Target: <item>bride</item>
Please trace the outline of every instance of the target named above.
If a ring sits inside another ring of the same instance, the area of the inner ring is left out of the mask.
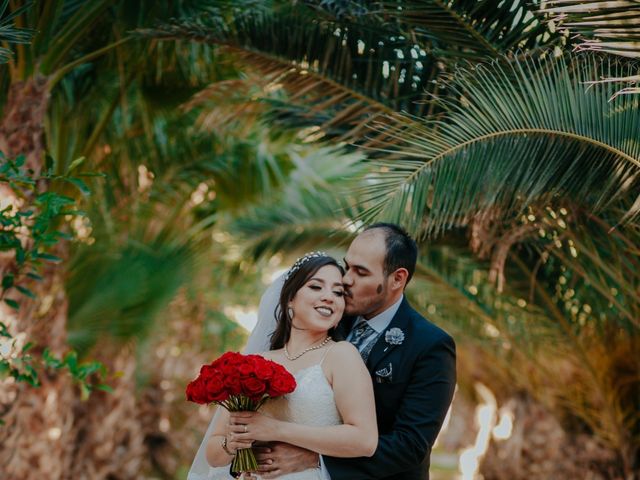
[[[337,340],[334,331],[344,312],[344,287],[342,282],[343,270],[334,259],[322,253],[315,252],[301,257],[286,274],[276,310],[277,324],[270,341],[270,350],[260,354],[281,364],[294,375],[298,386],[293,393],[267,402],[260,412],[240,412],[231,414],[222,408],[214,419],[206,445],[206,461],[210,467],[229,466],[237,449],[250,447],[254,441],[279,441],[299,446],[318,453],[335,457],[355,457],[372,456],[376,449],[378,437],[373,390],[370,376],[358,351],[351,343]],[[287,480],[308,480],[323,479],[319,463],[316,468],[278,477]],[[197,458],[188,478],[198,479],[229,478],[228,468],[210,468],[206,476],[194,474]]]

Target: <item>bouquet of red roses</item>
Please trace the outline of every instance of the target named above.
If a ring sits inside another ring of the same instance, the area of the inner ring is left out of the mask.
[[[292,392],[296,387],[295,379],[282,365],[257,355],[244,355],[229,351],[210,364],[202,366],[198,377],[187,385],[186,394],[188,400],[200,404],[207,404],[212,403],[220,405],[231,412],[242,411],[256,411],[270,398],[274,398]],[[234,458],[231,467],[231,473],[239,473],[256,471],[258,467],[256,458],[252,450],[248,448],[239,450]]]

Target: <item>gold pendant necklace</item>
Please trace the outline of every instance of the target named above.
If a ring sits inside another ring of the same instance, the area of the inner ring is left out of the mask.
[[[307,348],[300,353],[294,356],[293,357],[289,355],[286,344],[284,346],[284,352],[286,357],[289,361],[293,361],[299,358],[306,353],[313,350],[318,349],[322,347],[328,343],[331,339],[331,337],[327,336],[323,342],[315,346]]]

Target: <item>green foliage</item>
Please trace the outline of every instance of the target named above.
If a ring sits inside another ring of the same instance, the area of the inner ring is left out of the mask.
[[[24,168],[24,157],[20,156],[13,160],[7,159],[0,152],[0,183],[6,184],[21,202],[26,203],[18,207],[11,202],[0,213],[0,251],[14,253],[16,265],[13,269],[5,272],[3,277],[1,298],[16,310],[19,306],[15,300],[4,298],[14,289],[28,297],[33,298],[33,294],[27,287],[17,284],[27,278],[40,279],[38,271],[44,262],[58,263],[61,259],[49,251],[62,239],[68,240],[70,236],[56,227],[60,220],[66,216],[84,215],[73,208],[76,202],[71,198],[51,190],[42,192],[37,189],[38,182],[46,182],[64,181],[72,183],[84,192],[88,189],[82,180],[68,175],[54,175],[51,169],[36,177]],[[26,235],[29,241],[22,241],[21,237]]]
[[[608,54],[637,60],[640,59],[640,3],[635,0],[624,0],[601,2],[588,2],[573,0],[566,1],[551,1],[546,3],[542,11],[550,16],[557,25],[556,29],[565,28],[579,39],[576,49],[603,52]],[[622,95],[640,93],[640,87],[636,87],[640,80],[639,68],[637,63],[632,63],[630,71],[627,75],[619,77],[611,77],[604,79],[593,78],[591,82],[613,82],[636,86],[627,86],[618,91],[612,98]]]
[[[576,0],[547,1],[542,11],[550,15],[558,24],[558,28],[564,27],[579,34],[583,43],[578,46],[583,49],[606,52],[610,54],[633,58],[640,58],[640,3],[635,0],[622,0],[603,2],[587,2]]]
[[[351,239],[352,233],[344,230],[358,213],[352,193],[352,187],[357,184],[357,179],[366,169],[362,156],[356,153],[346,153],[343,149],[326,146],[311,150],[303,156],[299,155],[294,156],[296,168],[291,171],[285,187],[274,195],[267,205],[257,205],[245,211],[243,215],[231,221],[228,228],[235,235],[242,239],[245,251],[255,259],[281,252],[294,253],[292,252],[322,248],[328,249],[341,248]]]
[[[511,63],[496,62],[460,68],[447,84],[454,96],[441,99],[447,113],[443,117],[415,122],[413,118],[399,117],[393,127],[381,126],[380,131],[387,136],[387,151],[393,153],[397,160],[374,162],[379,169],[363,192],[370,205],[362,218],[367,221],[380,217],[403,223],[415,234],[434,236],[453,226],[465,224],[473,216],[493,209],[512,215],[522,212],[528,206],[567,198],[597,213],[621,197],[629,196],[632,202],[638,199],[638,173],[640,169],[640,150],[637,142],[631,141],[640,127],[637,101],[630,97],[623,99],[615,106],[607,102],[614,90],[611,85],[600,84],[588,89],[583,84],[595,76],[623,71],[625,66],[613,61],[590,56],[580,56],[567,63],[562,59],[535,59],[526,57]],[[640,211],[640,203],[630,204],[625,220],[632,220]]]
[[[49,165],[45,172],[37,176],[25,168],[23,155],[14,160],[8,159],[0,152],[0,185],[9,189],[15,199],[0,212],[0,251],[10,254],[15,260],[4,269],[0,291],[0,300],[17,311],[21,305],[15,292],[33,301],[37,296],[27,285],[44,280],[41,275],[45,263],[58,264],[62,259],[52,253],[61,240],[70,240],[70,236],[59,228],[61,220],[66,217],[83,216],[82,212],[74,209],[76,201],[53,190],[56,183],[69,182],[86,194],[89,188],[79,178],[71,176],[71,171],[81,163],[82,158],[75,162],[65,175],[53,174],[52,160],[48,160]],[[11,334],[9,326],[0,321],[0,346],[2,353],[0,360],[0,377],[10,376],[19,382],[25,382],[34,387],[39,386],[38,373],[39,368],[50,368],[58,370],[66,370],[81,388],[83,400],[87,398],[90,391],[95,388],[109,388],[101,383],[95,384],[95,378],[105,377],[105,367],[98,362],[78,364],[76,352],[68,352],[62,360],[56,358],[45,348],[41,355],[30,353],[34,346],[30,341],[16,351],[19,342]],[[52,189],[44,191],[41,186],[46,184]]]
[[[381,2],[381,15],[387,21],[394,19],[409,33],[408,37],[431,44],[435,54],[440,57],[457,59],[463,56],[476,60],[484,56],[494,57],[517,50],[534,50],[558,40],[552,33],[544,21],[536,14],[539,2],[531,2],[520,0],[473,0],[443,1],[439,0],[423,1],[387,1]]]
[[[286,98],[272,98],[267,95],[251,94],[254,105],[259,101],[268,106],[269,124],[295,129],[308,128],[313,132],[306,138],[349,142],[370,147],[378,142],[367,128],[372,122],[393,123],[386,117],[397,110],[417,116],[438,112],[432,97],[447,93],[444,84],[440,80],[460,58],[476,58],[487,55],[512,54],[515,49],[537,49],[560,43],[560,38],[549,30],[539,16],[535,16],[536,7],[520,0],[507,1],[485,0],[446,2],[382,2],[374,4],[367,2],[264,2],[259,8],[214,1],[206,13],[188,15],[171,23],[139,31],[141,35],[165,39],[189,39],[217,46],[246,71],[260,74],[261,80],[253,81],[269,91],[280,89],[286,92]],[[235,109],[238,116],[247,110],[248,101],[240,101]]]
[[[9,0],[3,0],[0,4],[0,42],[4,42],[18,44],[25,44],[29,43],[34,33],[33,29],[18,28],[13,25],[16,18],[32,6],[32,2],[27,2],[16,10],[12,11],[8,10],[9,4]],[[6,63],[12,57],[12,53],[10,49],[4,47],[0,47],[0,63]]]
[[[58,359],[50,353],[48,349],[45,349],[42,355],[44,362],[46,366],[57,370],[66,369],[69,373],[78,383],[81,389],[81,396],[82,400],[87,400],[92,390],[99,390],[108,392],[112,392],[112,388],[105,384],[94,385],[90,380],[93,375],[104,378],[107,374],[105,366],[99,362],[86,362],[82,363],[78,362],[78,354],[74,351],[68,352],[62,359]]]
[[[574,210],[549,208],[524,216],[517,225],[532,225],[531,234],[510,254],[506,268],[507,282],[501,294],[493,288],[489,265],[465,252],[463,240],[450,236],[425,248],[416,276],[416,284],[409,289],[410,297],[433,320],[453,333],[465,358],[471,351],[473,366],[461,362],[462,384],[469,375],[478,375],[502,396],[507,397],[523,390],[548,408],[569,431],[587,429],[627,461],[634,458],[640,436],[640,419],[634,406],[640,392],[640,364],[635,353],[640,341],[640,325],[637,320],[640,304],[636,293],[640,280],[635,247],[639,231],[632,225],[611,230],[610,220],[616,220],[624,209],[620,206],[597,216]],[[505,226],[504,237],[515,230],[516,226]]]
[[[101,251],[100,246],[86,246],[77,252],[70,267],[71,276],[67,283],[70,305],[68,325],[68,341],[83,357],[98,340],[111,339],[123,344],[132,339],[143,339],[149,334],[154,322],[175,296],[178,288],[189,282],[189,275],[193,273],[193,253],[182,249],[160,244],[145,245],[131,239],[127,244],[120,246],[110,246],[110,251]]]
[[[273,111],[270,118],[282,126],[295,127],[320,126],[326,137],[344,141],[362,139],[364,125],[371,117],[403,110],[417,114],[428,111],[430,105],[427,92],[433,93],[436,86],[433,80],[440,74],[441,66],[427,50],[406,37],[393,24],[375,20],[375,29],[368,19],[362,24],[343,18],[337,20],[329,15],[318,18],[318,10],[302,3],[276,2],[272,9],[262,8],[247,12],[233,9],[229,12],[189,17],[150,29],[140,30],[141,35],[165,39],[188,39],[219,46],[240,64],[262,76],[266,82],[284,89],[290,97],[286,101],[270,100],[269,105]]]

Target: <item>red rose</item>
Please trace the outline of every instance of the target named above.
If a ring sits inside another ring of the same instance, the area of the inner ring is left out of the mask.
[[[250,397],[254,399],[258,399],[262,397],[266,390],[266,384],[256,378],[250,377],[242,380],[243,393]]]
[[[197,379],[189,383],[187,387],[186,392],[187,400],[197,403],[201,404],[208,403],[207,396],[207,390],[205,382],[199,377]]]
[[[257,364],[255,368],[255,374],[258,379],[265,380],[270,380],[273,376],[273,368],[269,363],[265,362],[260,362],[262,363]]]
[[[227,399],[229,395],[225,387],[225,384],[221,376],[215,376],[206,380],[207,399],[209,403],[219,401],[223,401]]]
[[[220,371],[217,367],[210,365],[203,365],[200,370],[200,376],[205,378],[209,378],[218,375]]]
[[[226,352],[221,358],[224,364],[231,365],[237,365],[243,362],[243,355],[239,353],[235,352]]]
[[[229,394],[234,395],[240,395],[242,392],[242,388],[239,376],[235,376],[230,376],[224,377],[224,384]]]
[[[201,366],[199,376],[187,386],[186,393],[187,399],[196,403],[203,404],[215,402],[221,404],[226,408],[237,408],[234,402],[228,403],[229,396],[243,396],[258,403],[266,393],[273,398],[293,391],[296,387],[295,379],[282,365],[257,355],[243,355],[233,352],[227,352],[210,364]]]
[[[254,373],[254,366],[252,362],[244,362],[238,366],[238,371],[242,376],[247,377]]]
[[[238,367],[234,365],[226,364],[221,367],[221,370],[222,374],[225,378],[228,377],[233,377],[238,376]]]
[[[289,374],[289,373],[281,364],[271,361],[269,363],[272,367],[274,371],[275,375]]]
[[[268,394],[272,397],[280,396],[291,392],[295,389],[296,385],[295,380],[292,375],[285,371],[283,374],[277,375],[271,380]]]
[[[215,368],[220,369],[224,363],[223,358],[221,357],[211,362],[212,363],[208,366]]]

